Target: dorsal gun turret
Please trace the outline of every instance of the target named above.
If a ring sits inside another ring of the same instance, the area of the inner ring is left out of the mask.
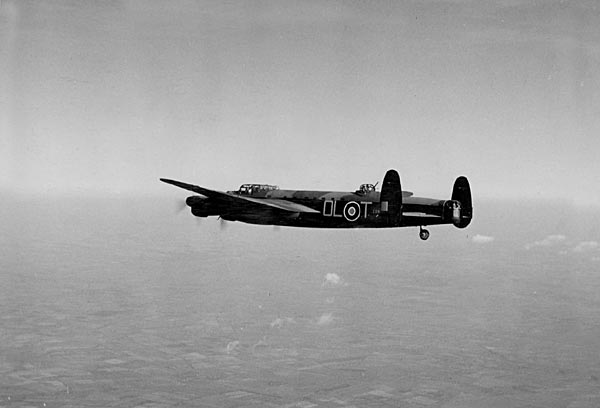
[[[365,195],[371,192],[375,192],[377,183],[375,185],[373,184],[361,184],[358,190],[355,191],[356,194],[361,195]]]

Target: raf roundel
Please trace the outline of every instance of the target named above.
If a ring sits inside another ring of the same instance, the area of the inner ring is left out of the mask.
[[[343,214],[345,219],[351,222],[353,222],[359,219],[360,215],[360,205],[353,201],[349,201],[344,207]]]

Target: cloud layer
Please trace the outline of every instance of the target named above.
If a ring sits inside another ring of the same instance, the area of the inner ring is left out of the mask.
[[[596,241],[584,241],[582,242],[581,242],[573,248],[573,252],[581,253],[595,250],[599,248],[600,244]]]
[[[342,284],[342,280],[340,276],[338,274],[334,273],[327,273],[322,284],[322,286],[324,286],[329,285],[334,286]]]
[[[552,248],[559,247],[558,253],[562,255],[566,255],[570,253],[575,254],[582,254],[600,250],[600,243],[594,240],[582,241],[574,245],[573,243],[569,243],[566,236],[561,234],[552,234],[541,240],[526,244],[524,249],[530,250],[534,248]]]
[[[282,318],[278,317],[270,323],[270,327],[273,328],[279,328],[279,329],[287,325],[295,323],[294,319],[290,317]]]
[[[526,244],[524,248],[528,250],[537,247],[547,247],[554,246],[566,241],[566,236],[559,234],[552,234],[554,235],[549,235],[543,239],[539,241],[534,241],[536,242]]]
[[[332,313],[323,313],[317,321],[317,325],[324,326],[324,325],[328,325],[332,323],[334,319]]]
[[[477,244],[485,244],[493,242],[495,238],[491,236],[489,236],[477,234],[478,235],[473,236],[472,241],[473,242]]]

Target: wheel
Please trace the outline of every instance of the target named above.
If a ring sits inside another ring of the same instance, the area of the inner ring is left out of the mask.
[[[419,235],[422,240],[426,240],[428,239],[430,234],[428,230],[424,229],[421,229],[419,233]]]

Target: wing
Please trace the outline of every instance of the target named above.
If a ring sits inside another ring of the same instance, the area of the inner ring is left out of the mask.
[[[160,178],[161,181],[205,196],[225,204],[244,205],[249,205],[256,204],[294,213],[315,213],[319,214],[320,212],[309,207],[285,200],[277,199],[260,199],[242,196],[208,189],[198,186],[173,180]]]
[[[287,211],[297,213],[311,213],[320,214],[320,212],[309,207],[289,201],[280,199],[258,199],[246,197],[242,197],[234,196],[236,198],[241,198],[245,200],[259,204],[265,205]]]

